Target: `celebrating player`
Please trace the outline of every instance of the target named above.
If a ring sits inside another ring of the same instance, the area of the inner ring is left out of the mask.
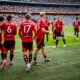
[[[49,30],[50,23],[47,16],[46,17],[45,24],[45,28],[48,32]],[[50,34],[46,33],[46,39],[48,43],[48,35]]]
[[[33,43],[33,39],[37,36],[36,35],[37,31],[36,30],[34,23],[30,21],[31,15],[30,13],[27,13],[25,17],[25,20],[21,23],[19,31],[19,35],[22,41],[22,48],[24,60],[27,66],[27,67],[26,71],[30,71],[32,59]],[[34,38],[33,37],[33,31],[35,34]],[[29,52],[29,58],[28,55],[28,50]]]
[[[3,45],[4,54],[3,57],[2,69],[4,70],[6,65],[6,61],[8,50],[10,50],[10,63],[9,64],[10,66],[13,65],[14,49],[15,49],[15,36],[17,31],[16,30],[16,26],[12,21],[12,16],[10,14],[7,18],[7,22],[4,23],[3,28],[3,39],[2,39],[4,44]]]
[[[78,18],[77,16],[75,21],[73,21],[74,33],[74,39],[77,40],[78,40],[79,30],[80,23],[78,19]]]
[[[42,53],[44,57],[46,62],[50,61],[49,60],[46,55],[46,53],[44,47],[44,37],[45,33],[49,33],[50,32],[46,30],[45,27],[45,13],[44,12],[40,12],[40,17],[41,17],[39,21],[38,20],[37,33],[37,39],[36,40],[37,44],[37,48],[34,55],[34,59],[33,64],[37,64],[36,60],[38,53],[40,50],[41,49],[42,49]]]
[[[51,23],[52,27],[53,38],[54,42],[55,45],[56,45],[56,29],[54,28],[56,25],[56,19],[55,17]],[[55,49],[56,46],[54,46]]]
[[[1,54],[1,58],[2,60],[0,62],[1,64],[3,60],[3,51],[2,44],[3,46],[2,39],[2,30],[4,22],[4,19],[1,15],[0,18],[0,46]]]
[[[62,20],[60,20],[60,17],[58,17],[55,25],[57,27],[54,27],[56,31],[56,48],[58,45],[59,37],[63,37],[62,38],[64,44],[63,47],[67,46],[65,44],[64,32],[63,28],[64,24]]]

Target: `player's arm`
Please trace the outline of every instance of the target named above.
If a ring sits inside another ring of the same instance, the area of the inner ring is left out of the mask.
[[[51,33],[49,31],[44,28],[42,28],[42,31],[45,33]]]
[[[50,21],[48,24],[48,32],[50,29]]]
[[[1,34],[2,39],[1,44],[4,44],[4,35],[5,33],[3,29],[2,32],[2,36]]]
[[[54,25],[54,29],[52,26],[52,31],[53,33],[56,28]]]
[[[73,20],[73,24],[71,25],[73,25],[73,29],[75,29],[75,22]]]
[[[34,26],[34,30],[33,28],[35,34],[34,37],[34,39],[36,39],[37,33],[37,31],[35,27]]]
[[[62,32],[61,32],[63,35],[64,31],[64,23],[62,21]]]
[[[42,26],[41,28],[44,33],[49,33],[49,31],[45,29],[45,25],[44,22],[41,22]]]
[[[80,19],[79,21],[79,32],[80,30]]]

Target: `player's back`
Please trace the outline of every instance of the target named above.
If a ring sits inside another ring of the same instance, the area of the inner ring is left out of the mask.
[[[12,21],[8,21],[4,23],[3,28],[4,32],[4,36],[5,40],[14,40],[14,36],[16,33],[16,26]]]
[[[33,33],[35,26],[33,22],[29,20],[26,20],[22,22],[20,26],[20,28],[22,32],[22,41],[25,42],[32,42],[33,40]]]

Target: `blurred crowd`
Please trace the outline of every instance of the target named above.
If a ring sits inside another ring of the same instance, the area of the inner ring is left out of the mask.
[[[78,15],[47,15],[50,22],[52,21],[55,16],[57,18],[59,16],[62,18],[60,19],[64,21],[64,25],[69,26],[70,24],[71,26],[73,21],[77,16],[80,20],[80,16]],[[24,18],[26,16],[22,14],[0,14],[0,16],[3,16],[6,20],[6,18],[8,15],[12,15],[13,17],[13,21],[18,27]],[[38,20],[39,19],[39,15],[32,15],[32,19]]]
[[[21,5],[16,5],[16,4],[15,5],[10,4],[10,5],[6,4],[3,5],[3,4],[0,4],[0,10],[15,10],[17,13],[26,13],[26,12],[40,12],[41,11],[49,12],[50,10],[51,12],[80,12],[80,7],[69,7],[69,6],[64,6],[63,8],[62,6],[58,6],[58,7],[50,7],[49,5],[48,7],[43,7],[43,6],[41,7],[41,6],[29,6],[29,5],[23,5],[21,4]],[[78,16],[78,17],[80,17],[79,15],[70,15],[70,16],[69,15],[57,15],[57,16],[61,16],[61,19],[64,21],[65,25],[71,25],[74,17]],[[12,14],[13,17],[13,21],[18,25],[18,24],[20,24],[20,23],[23,19],[24,18],[24,15],[23,14]],[[50,21],[52,21],[54,17],[56,17],[55,15],[48,15]],[[37,20],[40,17],[38,15],[33,15],[33,19],[36,19]],[[5,19],[9,14],[0,14],[0,16],[4,16]],[[43,0],[40,0],[40,1],[43,1]],[[36,0],[37,1],[37,0]],[[45,0],[44,0],[45,1]],[[49,1],[49,0],[48,1]]]
[[[11,5],[6,5],[8,4],[2,5],[0,3],[0,10],[14,10],[19,13],[22,13],[30,11],[31,12],[35,12],[44,11],[49,12],[47,11],[60,12],[80,12],[80,7],[60,7],[62,6],[58,7],[47,7],[35,6],[21,5],[13,5],[15,6]]]

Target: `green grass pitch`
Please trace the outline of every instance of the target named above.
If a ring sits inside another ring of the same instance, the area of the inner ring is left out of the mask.
[[[48,43],[47,44],[45,40],[46,46],[46,48],[47,56],[52,60],[48,63],[44,63],[44,59],[41,53],[41,50],[39,53],[37,60],[40,65],[38,66],[34,66],[32,67],[32,71],[28,73],[25,71],[26,67],[25,63],[24,62],[22,53],[21,48],[21,41],[19,37],[17,35],[16,38],[16,47],[14,59],[15,64],[11,67],[8,66],[9,62],[9,53],[8,55],[7,64],[5,72],[2,72],[1,68],[1,64],[0,67],[0,80],[80,80],[80,36],[78,41],[76,40],[74,40],[73,31],[73,30],[72,26],[69,26],[64,28],[65,34],[66,44],[67,44],[65,48],[64,48],[61,46],[57,47],[59,48],[54,49],[51,47],[49,47],[54,45],[53,40],[51,35],[49,36],[50,38]],[[61,39],[59,42],[59,45],[63,45],[63,43]],[[33,55],[35,50],[34,48]],[[34,46],[35,48],[35,43]]]

